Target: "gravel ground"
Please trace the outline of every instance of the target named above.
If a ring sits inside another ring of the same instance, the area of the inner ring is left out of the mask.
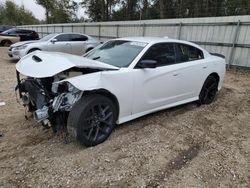
[[[234,71],[227,72],[224,87],[220,92],[215,102],[211,105],[198,107],[193,103],[155,113],[119,126],[115,130],[109,139],[104,143],[92,148],[86,148],[75,142],[66,144],[49,130],[45,130],[31,118],[27,120],[23,117],[25,113],[22,106],[18,104],[13,90],[16,83],[15,76],[15,61],[10,61],[6,53],[8,49],[0,48],[0,102],[6,102],[6,106],[0,106],[0,188],[15,187],[125,187],[245,187],[250,187],[250,72]]]

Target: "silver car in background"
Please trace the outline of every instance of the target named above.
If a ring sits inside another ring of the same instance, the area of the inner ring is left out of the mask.
[[[82,55],[87,52],[91,50],[100,44],[101,44],[101,42],[94,38],[90,36],[84,34],[76,33],[61,33],[57,34],[50,34],[46,36],[39,40],[20,42],[11,45],[8,51],[8,54],[11,58],[16,59],[20,59],[24,56],[32,52],[37,50],[44,51],[48,51],[61,52],[78,55]]]

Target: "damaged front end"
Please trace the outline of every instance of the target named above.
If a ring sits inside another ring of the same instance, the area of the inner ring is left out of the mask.
[[[83,95],[83,93],[97,88],[100,83],[100,72],[107,70],[118,70],[119,68],[94,60],[79,56],[54,52],[35,51],[25,56],[16,64],[17,76],[17,83],[16,91],[18,90],[23,105],[32,113],[35,120],[47,128],[52,128],[56,132],[61,130],[67,134],[67,122],[69,114],[73,106]]]
[[[20,74],[17,70],[17,79],[18,83],[16,88],[19,92],[20,97],[22,100],[22,104],[27,108],[29,112],[33,113],[33,116],[36,121],[41,123],[44,127],[48,128],[52,127],[55,132],[56,132],[64,128],[66,129],[68,115],[74,103],[82,97],[83,91],[81,91],[68,82],[59,82],[64,79],[68,76],[66,74],[62,73],[52,77],[40,78],[27,77],[27,78],[20,80]]]

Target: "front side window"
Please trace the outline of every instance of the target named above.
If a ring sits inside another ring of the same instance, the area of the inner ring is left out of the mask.
[[[143,60],[155,60],[157,63],[157,67],[169,65],[174,64],[176,60],[175,59],[175,53],[174,44],[172,43],[158,43],[160,44],[156,44],[149,48],[149,49],[145,54],[142,59]]]
[[[60,34],[62,35],[58,35],[58,36],[54,38],[57,39],[58,43],[59,42],[71,41],[71,35],[69,34]]]
[[[55,34],[49,34],[40,39],[40,41],[48,41],[55,37],[57,35]]]
[[[86,54],[85,57],[91,59],[99,61],[108,64],[118,67],[128,67],[132,62],[138,55],[146,46],[149,43],[132,41],[120,40],[114,40],[106,43],[100,47],[93,50],[89,53]]]
[[[205,58],[204,57],[203,52],[199,49],[195,47],[189,45],[183,44],[176,44],[177,56],[177,62],[179,63],[184,62],[193,61],[201,59]]]

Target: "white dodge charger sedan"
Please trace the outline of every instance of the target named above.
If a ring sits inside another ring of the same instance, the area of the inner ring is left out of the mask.
[[[48,51],[61,52],[78,55],[83,55],[84,53],[89,51],[100,44],[100,41],[99,41],[92,37],[84,34],[76,33],[60,33],[58,34],[50,34],[46,36],[39,40],[27,41],[15,43],[16,44],[11,45],[8,51],[8,54],[11,58],[16,59],[20,59],[24,56],[32,52],[37,50],[44,51]]]
[[[200,104],[210,104],[215,98],[217,91],[221,89],[223,82],[225,71],[225,61],[222,55],[215,54],[211,54],[197,45],[189,42],[164,38],[136,37],[122,38],[109,41],[89,52],[82,57],[68,54],[37,51],[29,54],[20,60],[16,66],[18,83],[17,88],[24,104],[33,115],[36,120],[46,127],[52,127],[54,131],[66,130],[79,141],[86,146],[94,146],[106,140],[109,136],[116,125],[129,121],[147,114],[179,105],[191,102],[196,101]],[[25,75],[24,79],[20,80],[20,74]]]

